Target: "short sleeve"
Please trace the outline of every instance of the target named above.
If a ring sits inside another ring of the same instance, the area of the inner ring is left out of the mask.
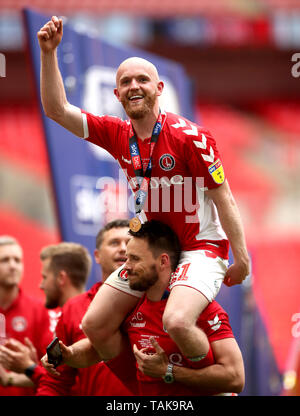
[[[223,167],[217,147],[216,142],[209,130],[198,127],[197,131],[197,135],[189,136],[186,139],[187,151],[186,160],[188,160],[189,168],[193,177],[198,178],[204,178],[204,187],[208,189],[212,189],[221,185],[225,180],[225,175]]]

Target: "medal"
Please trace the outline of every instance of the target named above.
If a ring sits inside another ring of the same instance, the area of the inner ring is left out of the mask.
[[[129,227],[132,232],[138,232],[140,229],[142,224],[141,223],[140,219],[136,217],[132,218],[129,222]]]

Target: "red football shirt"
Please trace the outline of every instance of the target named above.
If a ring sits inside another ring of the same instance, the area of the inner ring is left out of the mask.
[[[6,332],[7,338],[13,337],[23,343],[25,338],[28,337],[36,348],[39,359],[46,353],[46,348],[53,338],[53,334],[50,330],[50,321],[48,312],[42,302],[27,295],[20,289],[18,296],[9,308],[5,310],[0,308],[0,313],[4,314],[6,319]],[[29,388],[11,387],[0,387],[0,396],[21,396],[34,395],[35,393],[34,389]]]
[[[144,208],[144,212],[148,220],[155,219],[168,224],[178,235],[183,250],[209,249],[217,255],[223,258],[228,258],[228,240],[220,224],[216,208],[212,201],[205,196],[204,190],[216,188],[224,182],[225,176],[215,141],[209,131],[183,118],[171,113],[163,113],[163,126],[153,152],[152,159],[152,173],[149,192]],[[106,116],[96,116],[82,111],[85,130],[87,134],[87,140],[105,149],[117,160],[124,172],[133,191],[137,192],[137,183],[131,159],[129,147],[129,139],[132,134],[131,123],[116,117]],[[150,138],[143,141],[137,139],[144,168],[147,165],[150,152]]]
[[[49,396],[66,395],[95,396],[105,396],[112,395],[127,396],[132,395],[131,391],[121,382],[103,362],[90,366],[91,367],[76,369],[63,364],[57,368],[61,375],[59,376],[53,376],[47,373],[40,377],[37,392],[38,396],[45,395]],[[69,300],[62,308],[62,313],[56,328],[56,336],[68,346],[86,337],[81,328],[81,321],[89,305],[100,287],[101,283],[97,283],[88,291]]]
[[[124,331],[127,332],[131,345],[136,344],[138,349],[148,347],[153,348],[149,338],[153,336],[164,350],[169,358],[169,362],[179,366],[190,367],[190,363],[181,353],[177,346],[164,330],[162,323],[162,317],[165,307],[167,299],[164,299],[158,302],[152,302],[145,296],[141,300],[132,314],[126,320],[124,324]],[[199,317],[197,324],[206,334],[210,343],[217,340],[234,337],[227,314],[217,302],[213,301],[207,307]],[[137,370],[137,376],[139,383],[139,394],[145,396],[163,396],[167,395],[174,396],[178,395],[182,396],[197,395],[206,395],[206,392],[198,389],[192,388],[176,382],[167,385],[161,378],[154,378],[144,375],[141,371]],[[197,368],[202,368],[216,363],[211,348],[206,357],[198,363]]]

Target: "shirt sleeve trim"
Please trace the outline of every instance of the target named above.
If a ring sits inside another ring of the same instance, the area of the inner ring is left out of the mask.
[[[84,113],[82,113],[83,129],[84,132],[83,139],[87,139],[89,136],[89,132],[87,119],[87,115]]]

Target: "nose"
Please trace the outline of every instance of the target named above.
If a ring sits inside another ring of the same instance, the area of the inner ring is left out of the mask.
[[[139,84],[135,78],[134,77],[131,81],[130,85],[130,89],[137,89],[139,88]]]
[[[129,270],[133,269],[132,268],[130,264],[130,262],[128,258],[124,264],[124,269]]]
[[[14,258],[10,258],[9,261],[9,266],[11,269],[15,269],[16,268],[18,264],[16,260]]]
[[[126,251],[126,242],[124,241],[122,241],[119,246],[119,250],[123,255]]]

